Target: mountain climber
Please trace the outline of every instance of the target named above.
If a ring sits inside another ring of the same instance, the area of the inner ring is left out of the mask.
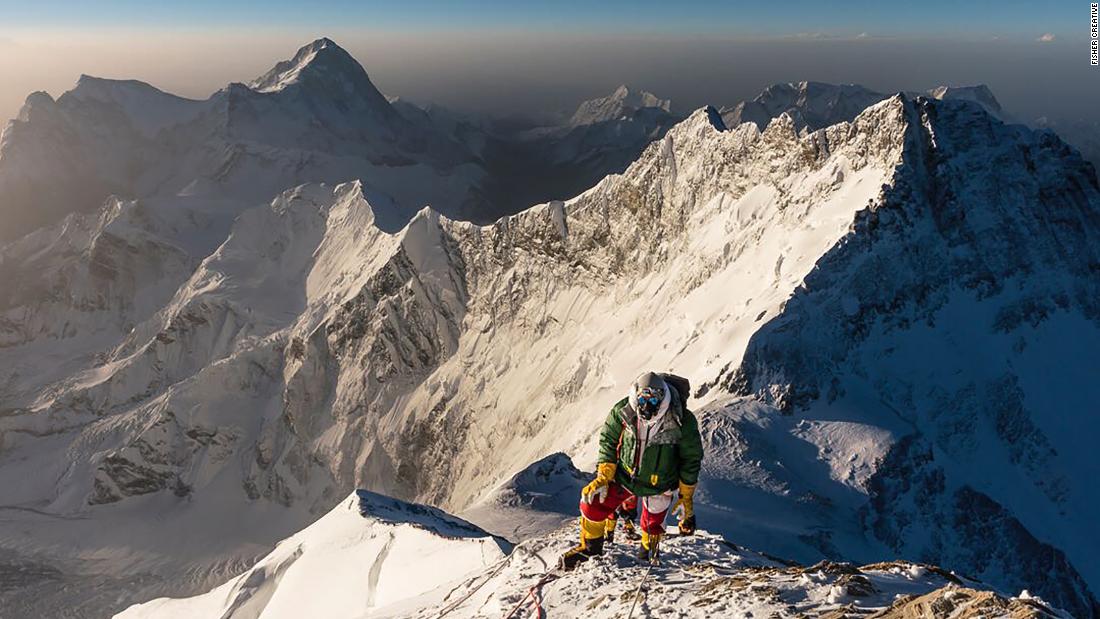
[[[632,496],[636,496],[642,508],[639,522],[641,537],[640,560],[655,561],[658,555],[664,520],[670,508],[680,515],[679,526],[681,534],[690,535],[695,531],[693,495],[700,471],[703,449],[696,419],[685,405],[691,387],[686,379],[674,375],[645,372],[633,383],[629,396],[616,403],[610,412],[601,431],[597,477],[582,490],[580,505],[580,544],[562,555],[559,566],[567,570],[602,553],[609,519],[616,509]]]

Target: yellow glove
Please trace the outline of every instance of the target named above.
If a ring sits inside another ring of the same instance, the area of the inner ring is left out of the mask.
[[[617,468],[616,463],[604,462],[597,465],[597,478],[582,489],[582,498],[586,503],[601,502],[605,500],[607,496],[607,488],[615,476]]]
[[[693,518],[694,514],[693,507],[693,496],[695,489],[695,485],[685,484],[682,480],[679,484],[679,498],[673,507],[672,512],[675,516],[679,511],[679,520],[683,522]]]

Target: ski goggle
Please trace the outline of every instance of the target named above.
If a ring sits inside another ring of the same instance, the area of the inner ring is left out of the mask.
[[[639,405],[646,406],[657,407],[663,401],[663,394],[658,395],[657,393],[650,390],[646,390],[638,394],[637,398]]]

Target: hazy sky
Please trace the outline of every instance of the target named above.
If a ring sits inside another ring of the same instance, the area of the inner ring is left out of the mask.
[[[394,3],[335,1],[306,3],[275,0],[258,9],[255,3],[197,0],[183,4],[111,0],[0,1],[0,118],[12,118],[29,92],[43,89],[56,96],[72,86],[81,73],[118,78],[136,78],[184,96],[204,97],[231,81],[248,81],[317,36],[331,36],[361,61],[381,91],[416,101],[433,101],[461,109],[523,114],[565,111],[582,99],[605,94],[621,82],[648,89],[688,110],[706,103],[724,105],[751,96],[772,82],[810,80],[860,83],[879,90],[922,89],[941,84],[987,83],[1010,111],[1027,120],[1042,114],[1088,116],[1100,102],[1100,69],[1088,65],[1088,2],[953,2],[930,0],[914,3],[785,1],[748,3],[693,0],[579,2],[571,0],[535,3],[495,0],[474,3],[422,0]]]

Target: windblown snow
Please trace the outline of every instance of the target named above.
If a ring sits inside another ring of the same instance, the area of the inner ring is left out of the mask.
[[[999,121],[983,89],[885,97],[863,89],[807,83],[775,87],[733,115],[706,106],[674,125],[665,101],[625,89],[588,110],[626,106],[591,124],[537,131],[522,138],[551,145],[575,169],[602,170],[636,146],[631,162],[582,190],[482,225],[467,222],[494,185],[488,135],[452,118],[393,105],[374,88],[362,67],[329,39],[317,40],[248,86],[234,83],[205,101],[182,100],[139,83],[88,79],[59,99],[36,93],[0,141],[0,215],[17,213],[0,252],[0,522],[0,605],[14,616],[101,616],[123,610],[225,616],[291,616],[307,588],[340,584],[358,593],[332,592],[333,616],[429,615],[455,603],[465,616],[500,616],[569,543],[577,491],[595,460],[594,432],[640,370],[665,369],[690,377],[707,453],[697,502],[703,536],[675,541],[644,602],[652,615],[674,607],[687,616],[856,610],[911,613],[923,603],[1011,614],[1029,604],[1024,588],[1076,617],[1100,617],[1100,540],[1095,534],[1098,425],[1092,418],[1100,387],[1093,356],[1100,344],[1100,196],[1094,169],[1053,134]],[[559,608],[614,617],[638,569],[618,550],[589,571],[547,586],[543,600]],[[405,523],[417,509],[372,495],[376,510],[364,520],[344,497],[355,487],[448,510],[520,545],[512,554],[482,531],[451,535]],[[420,551],[456,565],[452,575],[430,574],[412,560]],[[810,565],[826,560],[854,565],[839,572],[786,567],[762,552]],[[608,583],[607,598],[581,589],[586,578]],[[847,587],[854,579],[876,591],[856,600]],[[922,573],[904,560],[940,566]]]

